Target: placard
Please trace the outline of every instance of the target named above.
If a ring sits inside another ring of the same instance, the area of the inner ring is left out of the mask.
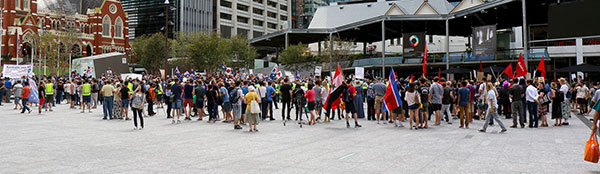
[[[5,64],[3,67],[2,71],[3,77],[16,78],[20,78],[24,76],[26,76],[33,75],[32,68],[32,66],[30,65],[9,65]]]
[[[484,75],[484,73],[482,72],[477,72],[476,79],[478,81],[483,81]]]
[[[127,59],[126,58],[122,58],[122,64],[126,64],[127,63]]]
[[[364,79],[364,68],[362,67],[355,67],[355,75],[354,77],[358,79]]]
[[[320,77],[321,76],[322,68],[321,66],[315,66],[315,76],[319,76]]]

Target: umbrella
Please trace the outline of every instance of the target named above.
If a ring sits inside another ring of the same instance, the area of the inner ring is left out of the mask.
[[[587,64],[581,64],[579,65],[571,66],[563,68],[557,69],[553,72],[600,72],[600,66],[593,65]]]
[[[441,71],[441,73],[455,74],[460,73],[467,73],[472,72],[472,70],[458,67],[459,68],[453,68]]]
[[[483,68],[483,72],[486,73],[491,73],[491,71],[492,69],[494,73],[504,72],[502,71],[504,71],[506,67],[496,66],[498,65],[494,65],[492,66],[488,66],[490,67]]]

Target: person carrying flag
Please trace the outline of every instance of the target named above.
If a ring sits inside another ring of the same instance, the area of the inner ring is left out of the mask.
[[[397,126],[403,127],[402,123],[398,124],[399,117],[398,116],[401,112],[402,101],[400,95],[400,93],[398,89],[398,83],[396,80],[394,72],[392,68],[388,81],[388,82],[383,99],[383,111],[388,112],[390,112],[391,119],[392,123],[395,123],[395,127],[399,127]]]

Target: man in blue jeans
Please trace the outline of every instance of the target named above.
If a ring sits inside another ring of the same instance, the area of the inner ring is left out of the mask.
[[[537,88],[533,86],[533,82],[531,79],[526,81],[528,86],[526,89],[526,95],[527,109],[529,113],[529,128],[537,128],[538,126],[537,103],[539,95],[538,92]]]
[[[106,120],[107,118],[107,114],[109,117],[109,119],[113,119],[113,105],[114,91],[115,89],[111,82],[111,80],[109,80],[105,83],[107,84],[103,86],[100,92],[102,94],[103,98],[103,109],[104,115],[103,119]]]

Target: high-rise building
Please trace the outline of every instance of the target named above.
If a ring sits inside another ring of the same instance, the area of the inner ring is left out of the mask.
[[[223,37],[228,38],[237,35],[243,35],[250,39],[252,38],[261,36],[267,33],[271,33],[285,28],[289,28],[291,24],[291,0],[217,0],[217,7],[216,15],[218,19],[216,22],[217,31],[221,33]]]
[[[329,3],[325,0],[292,0],[292,6],[294,7],[292,10],[292,17],[293,15],[292,21],[293,25],[291,26],[294,28],[307,28],[314,15],[314,14],[318,7],[323,6],[327,6],[328,4]]]

